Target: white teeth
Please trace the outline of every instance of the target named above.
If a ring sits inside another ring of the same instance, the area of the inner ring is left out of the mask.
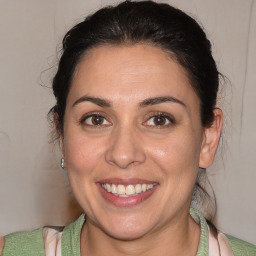
[[[133,185],[128,185],[126,188],[126,195],[130,195],[135,194],[135,189]]]
[[[105,183],[100,185],[107,191],[118,196],[123,197],[133,196],[147,191],[147,190],[151,190],[157,184],[138,184],[134,185],[130,184],[126,186],[119,184],[118,185]]]
[[[153,188],[153,184],[149,184],[147,187],[147,191],[148,190]]]
[[[117,194],[120,195],[125,195],[126,190],[124,186],[125,185],[120,185],[120,183],[117,187]]]
[[[106,184],[106,190],[109,192],[111,192],[111,188],[110,184]]]
[[[142,189],[141,184],[136,184],[135,189],[135,191],[137,194],[142,192]]]
[[[117,194],[117,186],[114,184],[113,183],[111,188],[112,188],[111,192],[114,194]]]

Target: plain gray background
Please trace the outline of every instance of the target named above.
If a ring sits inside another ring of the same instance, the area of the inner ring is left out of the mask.
[[[59,168],[60,156],[58,149],[58,143],[48,143],[51,139],[50,133],[51,129],[46,117],[49,110],[55,102],[48,87],[55,70],[57,48],[65,32],[85,16],[100,7],[117,1],[81,0],[0,0],[0,188],[0,234],[21,230],[32,229],[45,225],[63,225],[74,219],[79,213],[79,209],[73,199],[67,185],[63,171]],[[187,12],[197,19],[205,28],[210,39],[213,43],[213,50],[215,58],[221,72],[229,78],[224,85],[224,91],[220,94],[218,105],[222,107],[226,116],[222,147],[213,166],[208,171],[213,186],[216,194],[218,207],[216,221],[218,228],[225,232],[256,244],[256,170],[255,166],[256,152],[256,46],[256,2],[252,0],[171,0],[165,1]]]

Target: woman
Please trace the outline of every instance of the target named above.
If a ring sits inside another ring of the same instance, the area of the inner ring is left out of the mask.
[[[147,2],[124,2],[115,7],[103,8],[70,30],[63,40],[63,52],[56,75],[53,81],[53,91],[56,98],[56,105],[51,109],[60,141],[62,154],[61,166],[67,171],[71,187],[76,198],[86,215],[82,215],[78,220],[63,229],[45,228],[30,232],[15,233],[6,236],[2,255],[63,255],[221,255],[256,255],[256,247],[227,235],[218,232],[210,225],[208,226],[202,214],[197,210],[190,208],[191,201],[197,199],[199,168],[204,170],[210,166],[213,161],[221,133],[223,119],[222,112],[216,105],[219,80],[219,73],[211,53],[211,46],[200,26],[193,19],[182,12],[168,5]]]

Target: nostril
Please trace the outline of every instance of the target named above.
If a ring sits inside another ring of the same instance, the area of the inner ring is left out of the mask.
[[[127,136],[127,132],[125,137],[124,133],[122,136],[116,136],[115,140],[112,140],[112,143],[107,150],[106,155],[106,161],[111,164],[117,165],[120,169],[125,169],[129,167],[137,165],[145,161],[145,156],[142,144],[136,143],[139,141],[134,140],[133,136]]]

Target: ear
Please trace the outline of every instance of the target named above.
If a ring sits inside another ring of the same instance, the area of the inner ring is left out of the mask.
[[[221,134],[223,122],[223,114],[221,109],[217,108],[213,109],[214,115],[214,120],[211,126],[209,127],[204,128],[203,138],[200,155],[200,159],[199,164],[200,168],[207,168],[212,164],[218,145]]]
[[[59,117],[57,113],[55,111],[54,115],[54,119],[55,127],[57,134],[59,138],[60,151],[61,151],[62,156],[64,156],[63,138],[63,135],[61,131],[60,130],[59,121]]]

